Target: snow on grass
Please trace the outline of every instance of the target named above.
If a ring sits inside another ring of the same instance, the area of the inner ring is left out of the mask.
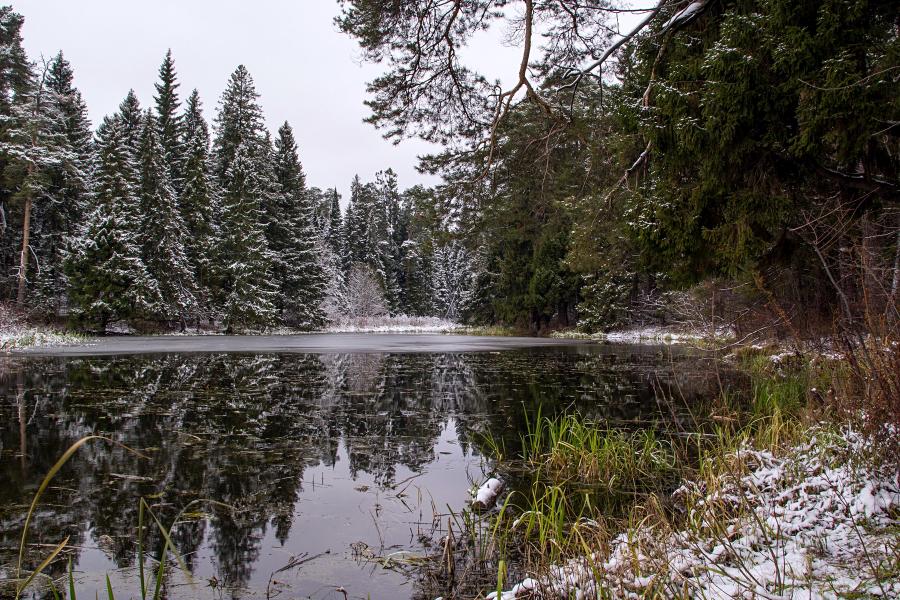
[[[745,448],[730,457],[736,468],[723,476],[714,490],[688,483],[675,493],[675,501],[685,512],[684,528],[666,532],[662,526],[630,529],[613,540],[608,553],[599,552],[552,568],[543,577],[500,594],[502,600],[535,596],[532,588],[537,587],[541,598],[596,598],[690,597],[714,599],[749,598],[763,599],[865,597],[900,597],[900,474],[895,466],[872,467],[869,460],[860,460],[868,451],[861,435],[847,429],[837,436],[820,430],[809,443],[793,448],[783,456]]]
[[[46,327],[34,326],[16,317],[11,311],[7,311],[0,307],[0,353],[26,349],[33,347],[44,347],[82,344],[86,342],[88,338],[80,334],[65,332]]]
[[[642,343],[665,344],[674,344],[698,342],[709,339],[709,331],[685,330],[669,326],[651,325],[653,326],[634,327],[602,333],[589,334],[571,330],[558,331],[551,333],[550,337],[561,339],[586,339],[616,343],[638,344]],[[733,331],[726,329],[718,329],[715,334],[715,338],[720,340],[733,338]]]
[[[422,317],[399,315],[392,317],[374,317],[342,320],[329,326],[326,331],[332,333],[359,333],[363,332],[382,333],[411,333],[444,332],[454,331],[462,328],[462,326],[454,322],[436,317]]]

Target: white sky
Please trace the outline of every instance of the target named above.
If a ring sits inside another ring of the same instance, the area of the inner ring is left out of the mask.
[[[364,105],[365,83],[381,72],[377,65],[363,65],[355,41],[337,31],[332,20],[339,13],[336,0],[154,0],[14,0],[13,7],[26,18],[22,36],[30,59],[51,58],[61,48],[75,71],[75,82],[85,98],[94,127],[114,110],[132,87],[145,108],[152,104],[158,69],[168,48],[172,49],[179,80],[179,96],[183,102],[193,88],[199,89],[207,120],[211,122],[228,77],[238,64],[245,64],[253,76],[268,125],[273,134],[285,119],[294,127],[309,186],[337,187],[347,202],[351,178],[358,173],[363,180],[372,180],[377,171],[391,167],[398,173],[401,188],[435,180],[415,172],[416,157],[435,148],[419,140],[406,140],[396,147],[362,119],[370,113]],[[508,63],[514,70],[518,52],[488,39],[479,40],[485,51],[474,49],[481,69],[499,74]]]
[[[417,156],[437,149],[419,140],[405,140],[398,147],[383,139],[380,132],[362,121],[370,113],[364,105],[365,85],[382,71],[378,65],[363,64],[355,40],[338,32],[332,21],[339,11],[337,0],[12,0],[14,9],[25,16],[23,37],[30,60],[49,59],[61,48],[74,69],[76,85],[83,94],[95,127],[105,115],[113,113],[130,88],[134,89],[144,107],[151,106],[160,63],[171,47],[180,84],[179,95],[183,102],[194,87],[199,90],[207,119],[211,124],[219,98],[233,69],[244,63],[253,75],[268,127],[274,133],[285,120],[292,123],[309,186],[337,187],[347,204],[351,179],[357,173],[364,181],[373,180],[375,172],[391,167],[398,173],[400,188],[436,181],[415,171]],[[509,82],[516,77],[521,51],[500,41],[506,37],[501,30],[479,34],[461,54],[465,62],[490,78]]]

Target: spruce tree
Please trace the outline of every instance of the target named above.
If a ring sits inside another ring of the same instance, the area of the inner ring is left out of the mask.
[[[183,137],[181,130],[183,126],[182,117],[178,112],[180,103],[177,91],[179,85],[174,67],[171,49],[169,49],[159,71],[159,80],[155,85],[156,95],[154,96],[159,132],[159,142],[162,146],[169,173],[169,177],[176,192],[180,192],[182,185],[182,170],[184,159]]]
[[[371,185],[362,183],[357,174],[351,184],[351,196],[344,222],[343,240],[343,254],[345,271],[349,272],[350,267],[356,263],[363,263],[371,266],[374,262],[375,250],[373,242],[374,236],[370,235],[373,225],[373,215],[374,193]]]
[[[266,183],[258,176],[257,161],[249,144],[241,144],[235,149],[223,188],[223,204],[221,228],[217,253],[217,290],[220,295],[220,304],[226,331],[230,332],[241,328],[272,324],[276,315],[275,303],[277,292],[272,271],[272,258],[266,240],[259,207],[259,197],[266,192],[263,187]]]
[[[121,135],[127,147],[132,151],[135,157],[137,154],[142,130],[143,120],[143,111],[134,89],[130,89],[126,96],[120,104],[118,114],[121,124]]]
[[[0,149],[3,159],[3,179],[11,194],[10,200],[20,208],[21,222],[18,260],[15,261],[16,269],[17,302],[23,306],[27,303],[37,306],[45,312],[53,312],[61,297],[63,284],[61,275],[54,269],[59,266],[59,260],[51,260],[46,280],[48,297],[45,302],[33,302],[38,299],[28,292],[35,279],[30,277],[33,263],[34,274],[40,276],[43,256],[36,253],[36,248],[53,252],[55,243],[63,242],[69,227],[68,221],[60,223],[54,205],[61,201],[53,188],[52,175],[75,161],[75,157],[71,150],[66,135],[63,115],[52,91],[48,87],[49,65],[45,65],[38,76],[28,69],[28,77],[13,88],[7,115],[3,119],[2,141]]]
[[[158,137],[161,130],[152,112],[148,110],[145,115],[139,150],[139,173],[140,181],[139,196],[140,214],[142,218],[142,258],[150,277],[158,282],[161,302],[158,308],[160,317],[165,321],[178,320],[184,330],[187,317],[195,312],[196,306],[194,275],[185,252],[187,233],[170,180],[164,150]]]
[[[386,303],[391,314],[396,314],[401,311],[401,293],[399,280],[400,266],[400,247],[402,243],[402,233],[399,220],[400,207],[399,202],[400,198],[396,174],[391,170],[377,173],[375,186],[377,197],[376,202],[372,208],[373,212],[372,226],[369,233],[372,239],[371,243],[375,253],[373,266],[383,290]]]
[[[257,93],[250,73],[241,65],[233,73],[220,101],[216,121],[217,131],[214,143],[215,168],[222,190],[221,228],[217,253],[217,285],[226,331],[242,327],[271,324],[276,313],[274,304],[277,287],[273,279],[271,253],[266,242],[262,209],[276,184],[266,168],[271,162]]]
[[[346,312],[346,299],[345,274],[343,252],[344,224],[342,219],[340,205],[340,196],[336,189],[332,188],[326,191],[322,199],[323,203],[322,211],[323,215],[319,248],[319,258],[318,262],[325,278],[324,300],[322,306],[327,320],[337,323]]]
[[[66,264],[71,283],[72,318],[82,326],[99,328],[102,332],[110,322],[124,320],[134,320],[152,317],[158,313],[161,300],[157,283],[149,274],[141,258],[140,233],[136,225],[139,221],[137,193],[132,183],[137,177],[124,131],[125,125],[118,116],[105,119],[98,131],[96,164],[92,205]]]
[[[341,256],[342,236],[342,231],[343,225],[340,204],[340,196],[335,188],[331,188],[326,193],[329,203],[328,218],[324,232],[324,239],[334,255]]]
[[[21,257],[21,241],[18,236],[21,231],[16,225],[22,212],[20,198],[15,198],[19,175],[10,178],[8,168],[14,159],[6,149],[10,143],[10,129],[12,125],[12,109],[13,103],[31,83],[31,67],[22,44],[21,31],[24,19],[10,7],[0,7],[0,145],[0,172],[3,176],[3,185],[0,185],[0,295],[6,296],[12,293],[18,283],[16,276]]]
[[[67,280],[64,273],[64,261],[71,238],[77,233],[77,227],[83,216],[89,200],[92,153],[92,137],[85,104],[79,91],[75,88],[73,70],[60,51],[47,66],[45,93],[47,100],[56,116],[51,125],[61,152],[59,163],[50,168],[45,201],[35,205],[33,241],[31,245],[41,269],[32,276],[33,291],[28,304],[49,316],[56,314],[67,293]]]
[[[214,269],[217,229],[218,196],[216,183],[212,175],[212,165],[209,148],[210,140],[208,126],[203,116],[199,93],[195,89],[188,98],[183,120],[183,140],[181,145],[185,152],[182,174],[183,178],[180,200],[180,211],[187,230],[185,251],[194,276],[200,312],[209,319],[215,312],[213,301]]]
[[[472,299],[473,293],[473,278],[472,260],[465,248],[457,242],[452,242],[442,246],[435,248],[432,275],[433,305],[437,315],[443,318],[455,321],[459,320],[466,312]]]
[[[267,230],[270,247],[275,256],[276,277],[280,285],[280,305],[283,320],[288,324],[307,329],[319,328],[325,321],[320,306],[324,296],[325,280],[323,271],[317,260],[317,241],[319,237],[313,222],[314,207],[310,203],[305,184],[305,177],[299,160],[297,145],[290,125],[286,121],[279,129],[275,144],[274,169],[279,188],[276,198],[274,217],[269,219]]]

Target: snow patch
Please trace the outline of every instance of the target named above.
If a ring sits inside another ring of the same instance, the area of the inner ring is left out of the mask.
[[[381,333],[417,333],[455,331],[463,327],[457,323],[436,317],[420,317],[399,315],[392,317],[372,317],[344,320],[327,327],[326,331],[330,333],[360,333],[364,332]]]
[[[474,507],[484,510],[491,508],[504,488],[504,484],[500,479],[494,478],[490,478],[477,489],[472,504]]]
[[[837,598],[849,595],[898,597],[900,584],[896,576],[875,575],[872,565],[888,564],[897,550],[896,528],[900,523],[900,472],[888,466],[875,469],[858,462],[866,443],[860,434],[846,429],[839,437],[820,432],[808,443],[778,458],[769,452],[743,448],[732,457],[747,470],[725,478],[717,490],[705,493],[697,484],[687,483],[673,495],[697,529],[660,533],[649,528],[628,530],[613,540],[609,554],[597,553],[554,566],[539,580],[526,580],[511,590],[486,596],[498,600],[531,597],[537,592],[541,598],[595,598],[602,589],[603,595],[619,598],[641,598],[649,594],[712,598]]]

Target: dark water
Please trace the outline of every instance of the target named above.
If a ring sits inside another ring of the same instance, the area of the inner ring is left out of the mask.
[[[481,457],[485,432],[514,445],[528,415],[536,411],[577,410],[616,426],[679,418],[658,405],[656,391],[676,384],[687,401],[709,394],[714,384],[696,358],[653,347],[569,345],[486,352],[413,354],[169,354],[89,357],[14,357],[0,364],[0,579],[14,577],[18,541],[29,503],[42,478],[67,447],[84,435],[101,434],[147,455],[144,459],[103,440],[86,444],[60,472],[42,502],[30,530],[30,566],[68,535],[80,599],[105,595],[104,577],[109,574],[117,598],[138,597],[136,546],[139,498],[143,497],[166,526],[187,506],[172,537],[195,577],[193,587],[177,572],[167,581],[168,598],[343,598],[342,586],[350,598],[428,598],[412,561],[384,561],[430,555],[447,513],[465,508],[472,481],[481,481],[492,466]],[[150,531],[148,545],[158,552],[162,536]],[[49,569],[55,577],[65,574],[65,562],[59,561]]]

